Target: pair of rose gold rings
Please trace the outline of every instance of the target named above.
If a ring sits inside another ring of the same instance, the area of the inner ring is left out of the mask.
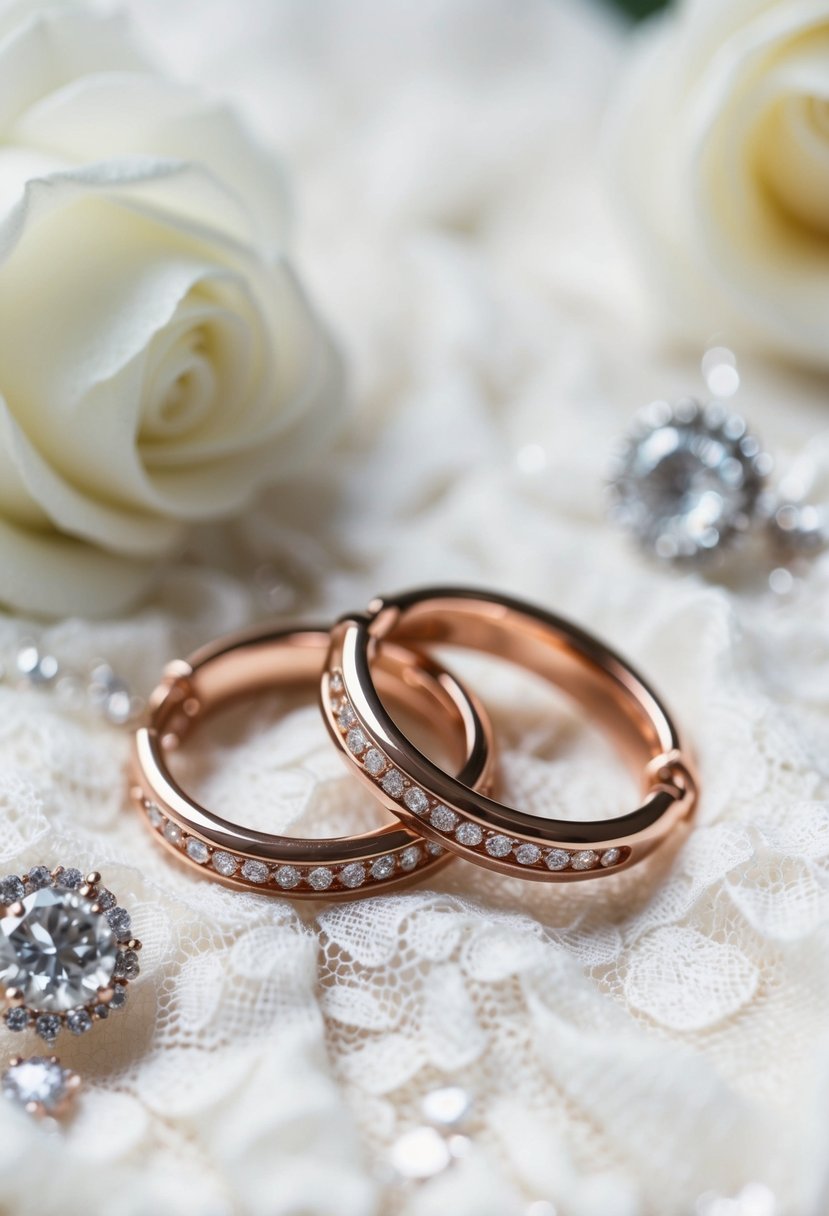
[[[233,887],[299,898],[345,898],[384,890],[422,876],[456,856],[502,873],[536,881],[565,882],[607,876],[642,861],[690,816],[696,800],[697,784],[674,722],[658,696],[629,664],[598,640],[567,621],[522,601],[474,589],[434,588],[372,601],[366,613],[348,614],[332,627],[267,630],[223,639],[169,665],[150,701],[147,721],[135,732],[132,797],[157,840],[185,864]],[[218,816],[189,796],[170,773],[170,755],[213,712],[233,700],[277,688],[317,687],[328,732],[354,774],[397,821],[360,835],[302,840],[253,830]],[[429,652],[435,647],[460,647],[484,652],[524,668],[570,696],[605,731],[641,780],[642,804],[622,817],[573,821],[530,814],[496,801],[495,745],[488,714],[475,695]]]

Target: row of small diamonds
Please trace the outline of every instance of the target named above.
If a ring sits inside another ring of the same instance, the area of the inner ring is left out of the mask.
[[[534,843],[515,840],[504,834],[488,831],[432,798],[423,790],[409,781],[371,740],[345,694],[342,673],[334,670],[329,677],[331,708],[347,749],[353,758],[389,797],[404,804],[408,809],[443,834],[454,837],[464,847],[483,850],[491,857],[525,868],[545,868],[554,872],[570,870],[582,872],[597,869],[608,869],[616,866],[628,856],[628,850],[616,847],[603,850],[551,848],[546,850]]]
[[[146,799],[143,803],[145,812],[152,827],[163,836],[168,843],[184,852],[190,860],[199,865],[210,866],[223,877],[245,880],[254,887],[262,887],[272,883],[283,891],[306,890],[321,892],[339,888],[355,890],[367,884],[379,883],[396,875],[411,873],[445,850],[433,842],[424,842],[423,848],[417,844],[378,857],[371,862],[352,862],[341,865],[304,867],[287,864],[271,866],[262,861],[238,856],[226,851],[213,848],[197,837],[189,836],[173,820],[166,818],[156,803]]]

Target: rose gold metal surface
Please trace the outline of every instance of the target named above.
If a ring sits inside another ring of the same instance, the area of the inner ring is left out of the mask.
[[[236,698],[278,688],[316,686],[329,647],[329,631],[322,629],[295,629],[249,633],[221,640],[169,665],[150,699],[148,722],[135,732],[132,766],[132,796],[157,841],[189,867],[234,887],[293,898],[349,898],[399,885],[445,862],[451,854],[434,850],[419,832],[397,822],[362,834],[331,839],[303,839],[270,834],[230,822],[200,805],[181,788],[170,772],[167,757],[212,712]],[[374,672],[384,695],[428,724],[433,734],[446,745],[464,783],[481,788],[488,785],[492,767],[491,728],[480,706],[443,667],[422,655],[393,643],[378,650]],[[343,867],[354,863],[365,866],[366,879],[354,889],[339,880]],[[212,864],[217,850],[229,854],[240,863],[233,875],[219,874]],[[254,882],[242,874],[245,861],[261,862],[269,868],[267,882]],[[332,869],[334,876],[328,889],[314,889],[307,876],[320,867]],[[293,867],[301,876],[296,885],[286,888],[276,882],[277,867]],[[211,853],[205,864],[187,855],[187,840],[201,841]],[[372,864],[385,857],[393,858],[393,872],[381,879],[371,876]],[[180,829],[180,835],[164,835],[168,822]],[[417,851],[418,863],[409,867],[413,849]],[[154,828],[151,816],[163,820]]]
[[[438,588],[372,601],[367,614],[347,616],[332,630],[327,669],[322,682],[322,706],[330,732],[354,768],[383,804],[403,821],[467,859],[499,871],[535,880],[572,881],[614,872],[639,862],[688,816],[696,801],[696,782],[673,721],[654,691],[621,657],[572,623],[521,601],[477,590]],[[480,650],[510,661],[542,677],[578,701],[592,721],[600,725],[641,778],[643,797],[640,807],[616,819],[574,821],[542,818],[505,806],[446,773],[418,750],[395,724],[374,681],[378,649],[390,641],[415,647],[441,645]],[[330,706],[330,680],[334,674],[342,680],[347,698],[367,736],[405,780],[407,790],[414,785],[426,795],[429,805],[416,814],[407,804],[405,792],[392,797],[343,746],[343,736]],[[481,828],[481,840],[471,845],[458,840],[456,833],[461,822]],[[446,820],[443,809],[453,812],[459,822],[442,831],[431,822],[434,813]],[[570,856],[563,869],[550,869],[550,863],[562,859],[550,850],[565,850]],[[510,851],[501,857],[491,852],[508,846]]]

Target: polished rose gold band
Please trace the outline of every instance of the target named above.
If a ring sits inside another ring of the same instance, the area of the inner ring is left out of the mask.
[[[148,721],[135,732],[133,759],[133,797],[158,842],[189,867],[235,887],[298,898],[342,898],[396,886],[435,868],[449,858],[444,848],[399,823],[354,836],[325,839],[301,839],[260,832],[233,823],[204,808],[182,789],[169,770],[168,757],[210,713],[236,698],[279,687],[318,685],[330,639],[327,629],[258,632],[225,639],[199,650],[187,660],[170,663],[151,700]],[[489,730],[475,701],[446,670],[432,660],[393,644],[384,648],[376,667],[378,682],[393,703],[439,731],[463,781],[481,787],[490,781],[492,761]]]
[[[642,678],[622,659],[596,639],[570,623],[518,600],[477,590],[436,588],[373,601],[367,613],[345,617],[334,629],[322,689],[323,710],[333,739],[342,747],[359,777],[402,821],[453,852],[488,868],[534,880],[570,881],[597,877],[631,866],[649,854],[692,811],[697,789],[676,728],[664,706]],[[616,819],[572,821],[534,816],[507,806],[445,773],[411,743],[394,721],[374,683],[378,655],[391,640],[418,649],[435,645],[464,647],[487,652],[526,668],[572,696],[609,734],[640,776],[644,798],[638,808]],[[351,746],[335,710],[341,701],[340,686],[359,729],[358,746]]]
[[[604,876],[634,865],[688,821],[696,799],[696,781],[674,723],[656,694],[622,658],[573,624],[520,600],[472,589],[436,588],[373,601],[367,613],[346,616],[332,628],[262,631],[219,641],[168,667],[151,700],[148,721],[135,733],[133,797],[158,841],[190,868],[240,888],[301,898],[341,898],[378,891],[426,874],[454,853],[493,870],[534,880],[562,882]],[[304,840],[255,831],[227,821],[198,804],[175,782],[167,758],[207,715],[230,700],[280,686],[320,684],[323,714],[331,735],[351,769],[377,799],[402,822],[361,835],[322,840]],[[608,734],[642,780],[641,806],[618,818],[573,820],[543,818],[506,806],[492,797],[494,746],[488,715],[472,693],[423,650],[438,645],[480,650],[523,667],[573,697]],[[458,776],[446,773],[443,759],[424,754],[399,724],[400,710],[410,713],[444,745]]]

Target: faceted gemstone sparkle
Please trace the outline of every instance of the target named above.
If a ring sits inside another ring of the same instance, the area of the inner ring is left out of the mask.
[[[391,769],[384,777],[382,781],[382,787],[387,794],[393,798],[397,798],[401,797],[405,789],[405,783],[401,773],[395,769]]]
[[[109,1007],[113,1010],[118,1010],[124,1007],[128,998],[128,988],[124,985],[116,985],[114,991],[112,999]]]
[[[251,859],[246,859],[242,866],[242,875],[249,881],[259,884],[266,882],[268,877],[268,867],[265,863]]]
[[[61,1029],[61,1020],[57,1015],[48,1013],[39,1015],[35,1021],[35,1030],[38,1035],[48,1043],[54,1042]]]
[[[206,863],[209,859],[209,850],[206,844],[200,840],[193,838],[188,838],[186,845],[186,853],[191,860],[201,865]]]
[[[429,802],[428,798],[422,790],[413,786],[406,790],[404,796],[404,804],[413,812],[420,815],[424,814],[429,808]]]
[[[593,868],[598,861],[598,854],[593,850],[581,850],[574,853],[572,857],[572,868],[576,870],[585,871]]]
[[[5,1096],[25,1108],[33,1103],[39,1105],[48,1113],[53,1112],[63,1101],[67,1095],[67,1080],[68,1074],[59,1063],[45,1057],[34,1057],[12,1065],[2,1076],[2,1089]]]
[[[21,879],[17,876],[13,875],[9,875],[0,880],[0,904],[6,905],[10,905],[21,899],[25,893],[24,885]]]
[[[292,889],[298,885],[301,880],[301,873],[297,868],[289,865],[284,865],[277,868],[274,876],[276,884],[281,888],[287,890]]]
[[[380,775],[387,766],[386,760],[382,753],[376,748],[371,747],[366,753],[364,757],[364,767],[369,774],[376,777]]]
[[[614,847],[603,852],[600,859],[600,863],[602,867],[609,867],[614,865],[620,860],[621,854],[621,849]]]
[[[77,1009],[68,1013],[66,1019],[66,1024],[71,1033],[75,1035],[81,1035],[87,1032],[92,1026],[92,1020],[90,1015],[86,1009]]]
[[[530,843],[525,843],[518,846],[515,851],[515,856],[519,864],[528,866],[536,863],[541,858],[541,851],[539,847]]]
[[[315,867],[308,875],[308,882],[312,889],[319,891],[327,890],[332,884],[334,877],[333,872],[327,867]]]
[[[34,891],[50,885],[51,881],[51,874],[49,868],[43,865],[38,865],[29,869],[26,880],[26,887],[28,891]]]
[[[22,1007],[14,1007],[7,1010],[5,1017],[5,1022],[8,1029],[18,1032],[24,1030],[29,1026],[30,1020],[30,1015],[28,1010]]]
[[[138,956],[136,952],[131,950],[127,950],[119,953],[116,963],[114,974],[114,978],[123,978],[129,980],[133,980],[139,975],[140,971]]]
[[[377,880],[382,880],[388,877],[394,872],[395,866],[395,858],[391,855],[385,855],[378,858],[372,863],[371,870],[372,877]]]
[[[54,881],[56,886],[60,886],[71,889],[77,889],[83,884],[84,878],[80,870],[74,867],[66,868],[61,867]]]
[[[355,755],[361,754],[369,746],[369,741],[364,731],[359,727],[354,727],[348,731],[346,738],[346,744],[349,750]]]
[[[500,858],[507,856],[512,851],[512,842],[510,838],[504,835],[496,834],[488,838],[485,844],[486,851],[491,857]]]
[[[352,707],[347,702],[341,709],[338,715],[338,722],[342,730],[346,730],[355,725],[357,721],[357,716]]]
[[[124,940],[128,938],[131,932],[131,918],[128,912],[122,907],[116,906],[110,908],[105,914],[106,921],[119,940]]]
[[[159,807],[155,803],[149,802],[146,805],[147,816],[153,828],[159,830],[163,827],[164,819]]]
[[[360,863],[350,863],[343,868],[340,873],[340,882],[345,886],[352,889],[357,888],[365,882],[366,876],[365,866]]]
[[[553,848],[545,855],[545,863],[548,869],[552,871],[558,871],[566,869],[570,863],[570,855],[569,851],[559,848]]]
[[[174,845],[180,844],[182,837],[182,832],[180,827],[169,819],[164,826],[163,835],[168,842]]]
[[[483,837],[483,831],[478,825],[471,822],[463,822],[457,828],[455,832],[455,836],[458,842],[468,847],[473,847],[480,844]]]
[[[341,694],[344,686],[341,674],[337,672],[331,674],[329,681],[329,688],[331,693],[335,695]]]
[[[238,866],[238,860],[232,855],[223,851],[218,851],[213,854],[212,863],[214,869],[223,876],[229,877],[236,873]]]
[[[434,808],[431,814],[430,819],[432,826],[439,830],[446,832],[452,831],[455,827],[458,821],[458,814],[442,804]]]
[[[412,845],[403,850],[400,856],[400,865],[403,870],[408,872],[416,868],[420,861],[421,857],[421,853],[420,848],[416,845]]]
[[[57,888],[43,888],[24,897],[22,915],[0,917],[0,988],[18,987],[30,1009],[51,1013],[64,1011],[92,1002],[99,988],[108,986],[113,975],[118,951],[115,932],[105,917],[92,912],[92,902],[74,891]]]

